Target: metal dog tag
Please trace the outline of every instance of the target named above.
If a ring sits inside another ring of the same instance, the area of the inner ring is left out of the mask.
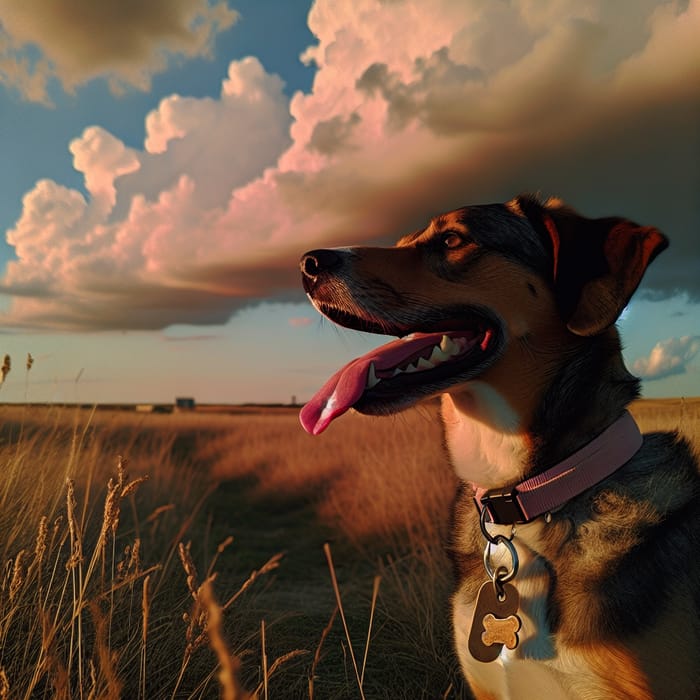
[[[519,603],[519,595],[517,589],[511,583],[497,584],[502,594],[498,595],[494,582],[488,581],[481,586],[477,598],[468,641],[468,648],[473,658],[482,662],[491,662],[498,658],[504,645],[509,649],[515,649],[519,643],[518,633],[522,623],[517,614]]]

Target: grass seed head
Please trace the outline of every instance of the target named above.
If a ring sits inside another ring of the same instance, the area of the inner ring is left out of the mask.
[[[104,559],[106,551],[108,536],[111,531],[113,538],[118,527],[120,508],[119,499],[120,488],[111,477],[107,485],[107,493],[105,497],[105,501],[103,515],[103,519],[98,540],[98,546]]]
[[[81,563],[83,559],[82,546],[82,538],[75,510],[77,505],[74,493],[74,483],[72,479],[67,479],[66,483],[67,487],[66,507],[70,538],[71,548],[71,555],[65,567],[69,570]]]
[[[124,554],[123,559],[117,564],[117,577],[120,581],[130,576],[138,576],[142,571],[140,555],[141,543],[140,538],[136,538],[133,545],[126,545],[124,549]]]
[[[129,479],[125,470],[125,467],[129,460],[121,455],[118,455],[117,466],[117,476],[119,491],[123,489],[125,482]]]
[[[134,493],[138,487],[149,479],[148,475],[144,475],[126,484],[123,488],[120,496],[122,499]]]
[[[150,574],[145,577],[143,582],[142,599],[142,641],[145,646],[147,640],[147,634],[149,617],[150,605],[151,600],[149,586],[150,578]]]
[[[193,598],[197,599],[197,594],[199,587],[197,570],[190,554],[191,542],[189,542],[185,545],[180,541],[178,548],[179,555],[184,569],[187,576],[187,584]]]
[[[141,542],[140,538],[136,538],[133,545],[131,553],[130,566],[135,573],[139,573],[141,567],[140,552],[140,548]]]
[[[26,569],[23,565],[23,561],[25,553],[25,550],[20,550],[16,556],[13,565],[13,571],[9,591],[9,597],[11,601],[15,599],[21,588],[25,580],[26,574]]]
[[[10,684],[4,667],[0,667],[0,700],[9,700],[10,696]]]
[[[1,376],[0,383],[4,382],[5,378],[11,369],[11,359],[8,353],[4,357],[3,363],[0,369]]]
[[[46,549],[46,545],[48,534],[48,519],[46,516],[42,516],[40,520],[37,535],[34,552],[35,558],[35,562],[38,566],[42,563]]]

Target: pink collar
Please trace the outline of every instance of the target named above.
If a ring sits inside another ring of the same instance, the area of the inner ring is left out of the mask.
[[[628,461],[641,447],[643,438],[633,417],[626,411],[620,417],[599,435],[579,450],[553,467],[508,489],[497,489],[487,490],[479,487],[475,488],[475,503],[479,512],[485,509],[489,520],[497,524],[509,524],[529,522],[542,514],[552,511],[609,476]]]

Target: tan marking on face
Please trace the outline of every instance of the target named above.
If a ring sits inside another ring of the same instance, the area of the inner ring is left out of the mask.
[[[559,315],[552,293],[536,274],[496,253],[482,252],[471,265],[465,262],[479,248],[472,244],[440,253],[446,258],[451,254],[460,256],[461,260],[454,269],[463,269],[462,279],[444,279],[425,261],[428,254],[417,247],[431,236],[438,235],[433,224],[403,248],[365,248],[355,266],[354,273],[358,279],[380,279],[396,292],[396,296],[384,301],[376,313],[391,315],[391,303],[403,308],[417,299],[428,309],[468,306],[485,307],[502,321],[505,331],[505,346],[498,360],[474,379],[448,389],[443,398],[443,414],[452,461],[459,476],[482,487],[491,488],[513,483],[522,477],[532,447],[525,433],[546,390],[560,369],[576,351],[583,339],[569,332]],[[458,226],[448,215],[440,225]]]
[[[465,235],[469,235],[468,227],[461,221],[460,210],[457,210],[434,217],[425,228],[403,237],[397,242],[396,247],[406,247],[425,242],[434,236],[449,230]]]
[[[568,351],[572,352],[580,341],[567,330],[560,317],[552,294],[540,284],[537,277],[520,266],[494,254],[487,256],[476,266],[477,270],[463,284],[467,303],[482,304],[493,310],[504,322],[507,336],[505,351],[497,362],[480,375],[479,380],[489,384],[508,404],[520,418],[520,426],[528,424],[546,389],[559,369],[567,360]],[[461,392],[469,393],[468,384],[462,392],[458,388],[450,391],[459,407],[468,412],[469,401],[457,398]],[[537,284],[539,290],[536,297],[529,292],[527,284]]]
[[[580,338],[569,332],[559,315],[553,296],[536,274],[496,253],[485,252],[471,265],[465,263],[478,247],[470,243],[458,249],[442,252],[446,259],[459,258],[458,266],[464,267],[464,278],[456,280],[443,279],[430,269],[416,245],[435,234],[430,225],[419,237],[403,248],[365,248],[355,267],[357,279],[377,277],[397,291],[397,298],[416,299],[436,309],[457,305],[473,305],[489,308],[503,321],[507,335],[505,351],[496,363],[480,375],[479,379],[491,385],[507,402],[519,417],[521,426],[528,424],[545,390],[558,370],[581,342]],[[454,398],[469,391],[469,384],[450,390]],[[469,400],[456,398],[460,410],[467,411]],[[538,289],[536,295],[531,293],[528,284]],[[381,310],[390,315],[391,308],[385,307]]]

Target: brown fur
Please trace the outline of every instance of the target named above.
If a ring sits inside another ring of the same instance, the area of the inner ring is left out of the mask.
[[[484,542],[473,501],[474,488],[508,487],[546,469],[579,449],[613,422],[638,394],[638,381],[625,370],[615,321],[638,285],[647,266],[667,244],[658,230],[618,218],[586,219],[556,200],[543,204],[528,196],[505,204],[465,208],[435,218],[427,228],[403,238],[395,248],[359,248],[321,255],[315,250],[302,260],[306,289],[320,311],[346,326],[396,334],[425,330],[459,329],[473,309],[486,310],[502,334],[497,355],[455,383],[437,382],[407,389],[406,397],[360,402],[357,409],[370,413],[394,412],[425,397],[442,393],[446,443],[453,465],[464,482],[455,501],[450,549],[458,583],[453,602],[456,650],[476,697],[485,700],[625,698],[700,699],[700,480],[696,458],[686,441],[675,434],[656,433],[645,436],[642,449],[608,479],[565,503],[547,522],[542,518],[516,527],[514,540],[522,565],[514,583],[521,594],[522,644],[490,665],[471,659],[465,643],[476,593],[486,577],[482,560]],[[510,537],[510,527],[492,529]]]

